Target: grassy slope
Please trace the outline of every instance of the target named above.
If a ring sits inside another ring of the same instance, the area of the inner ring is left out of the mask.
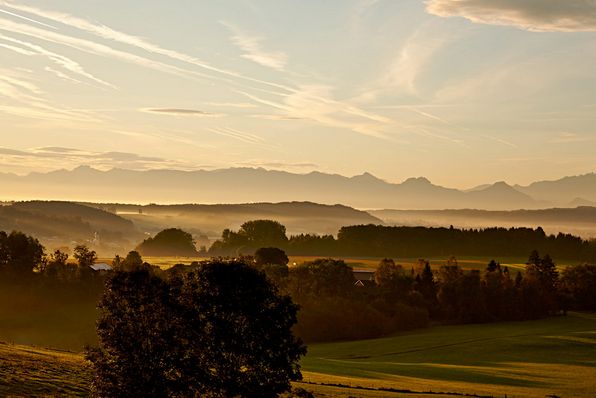
[[[68,352],[54,351],[26,346],[8,345],[0,342],[0,397],[21,396],[25,397],[40,396],[54,396],[59,397],[86,396],[88,392],[88,387],[90,380],[90,371],[86,366],[82,355]]]
[[[363,341],[314,345],[309,348],[309,355],[304,359],[305,381],[339,383],[352,385],[392,387],[420,391],[452,391],[500,396],[533,397],[543,397],[549,394],[556,394],[560,396],[591,397],[596,391],[596,314],[573,314],[569,316],[528,322],[438,327],[387,338]]]
[[[528,322],[436,327],[381,339],[312,345],[303,363],[305,381],[319,383],[335,383],[353,386],[384,387],[424,392],[434,391],[517,397],[543,397],[553,394],[563,397],[593,397],[596,390],[596,314],[574,314],[568,316]],[[81,355],[22,346],[0,344],[0,396],[69,396],[84,395],[90,374]],[[423,397],[427,396],[361,390],[297,383],[302,387],[314,391],[318,397]]]

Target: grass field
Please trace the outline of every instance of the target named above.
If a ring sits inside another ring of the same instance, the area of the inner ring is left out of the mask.
[[[188,265],[194,261],[208,260],[210,258],[204,257],[144,257],[144,260],[151,264],[159,266],[164,269],[169,268],[174,265],[180,263]],[[486,257],[462,257],[458,259],[458,263],[462,268],[467,270],[476,269],[484,270],[492,258]],[[355,258],[335,257],[334,258],[342,259],[350,266],[354,268],[376,268],[382,258]],[[502,266],[507,266],[513,271],[524,270],[526,265],[527,258],[505,257],[507,258],[495,258],[495,260],[500,262]],[[290,266],[297,265],[308,261],[312,261],[325,256],[289,256],[289,262]],[[418,266],[418,258],[398,258],[394,261],[407,269]],[[430,258],[429,260],[433,269],[437,269],[446,264],[448,258]],[[562,268],[575,262],[562,260],[557,262],[557,265]],[[111,263],[112,259],[104,258],[100,258],[100,262]]]
[[[550,395],[565,397],[596,397],[596,315],[575,313],[568,316],[528,322],[436,327],[387,338],[352,342],[312,345],[303,363],[305,381],[376,387],[387,387],[417,391],[446,391],[473,394],[515,397],[543,397]]]
[[[8,345],[0,342],[0,397],[41,397],[54,396],[58,397],[87,396],[91,373],[87,367],[81,354],[43,349],[27,346]]]
[[[501,397],[596,397],[596,314],[572,313],[568,316],[527,322],[434,327],[380,339],[311,345],[307,356],[302,363],[305,383],[295,384],[314,392],[317,397],[357,397],[370,398],[393,397],[429,397],[441,392]],[[81,354],[0,343],[0,396],[72,396],[85,395],[90,375]],[[353,387],[381,388],[412,391],[407,393],[357,389]],[[329,384],[352,386],[347,388]]]

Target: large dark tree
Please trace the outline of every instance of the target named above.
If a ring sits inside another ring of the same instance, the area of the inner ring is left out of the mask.
[[[95,367],[94,392],[97,397],[145,397],[149,396],[172,397],[275,397],[290,388],[290,380],[301,378],[298,361],[306,349],[293,335],[291,329],[296,322],[297,307],[288,296],[280,296],[277,290],[262,273],[243,263],[218,261],[200,265],[196,272],[177,274],[167,281],[152,275],[149,271],[117,272],[108,282],[100,306],[102,314],[98,324],[99,347],[88,351],[88,357]]]
[[[285,266],[288,264],[289,260],[285,252],[281,249],[273,247],[264,247],[256,250],[254,256],[254,258],[256,265],[260,266],[268,264],[272,264]]]
[[[136,250],[141,254],[145,256],[196,256],[197,252],[192,235],[178,228],[170,228],[157,233],[154,237],[146,239],[140,244],[138,246]]]

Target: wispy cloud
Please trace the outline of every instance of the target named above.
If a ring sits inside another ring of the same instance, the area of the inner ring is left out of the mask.
[[[581,134],[569,132],[562,132],[553,138],[549,140],[549,143],[554,144],[580,143],[591,142],[596,141],[596,136],[592,134]]]
[[[179,61],[198,68],[182,68],[172,63],[163,62],[145,57],[90,40],[15,22],[0,18],[0,30],[24,35],[45,41],[73,48],[91,54],[114,59],[186,78],[225,81],[233,90],[244,93],[256,104],[264,105],[267,100],[251,93],[257,92],[263,95],[279,97],[268,103],[281,105],[288,117],[308,119],[323,125],[349,129],[360,134],[388,138],[382,129],[394,123],[387,117],[368,111],[344,101],[337,101],[329,96],[319,95],[312,89],[313,85],[293,87],[289,85],[255,78],[233,71],[211,65],[195,57],[159,46],[141,38],[118,31],[103,25],[64,13],[44,10],[11,2],[3,2],[4,6],[9,7],[14,10],[90,33],[100,38],[132,46],[150,53],[166,57],[171,61]],[[282,55],[273,63],[269,63],[271,67],[282,68]],[[251,46],[255,51],[261,48]],[[277,54],[264,52],[270,55]],[[265,58],[260,58],[266,63]]]
[[[244,52],[241,56],[263,66],[278,70],[284,70],[287,63],[287,55],[280,51],[274,52],[263,50],[262,42],[265,40],[261,37],[249,34],[230,23],[221,21],[222,24],[232,32],[231,41]]]
[[[561,31],[565,32],[580,31],[596,31],[596,3],[592,0],[428,0],[425,7],[429,13],[443,17],[457,16],[465,18],[475,23],[512,26],[531,31]]]
[[[303,85],[293,93],[287,95],[279,101],[260,97],[250,93],[237,91],[256,102],[283,111],[283,118],[288,119],[300,119],[309,120],[325,126],[350,130],[360,134],[377,138],[390,140],[394,139],[383,130],[390,126],[395,127],[396,123],[391,118],[371,112],[365,110],[345,102],[335,100],[332,95],[332,87],[321,85]]]
[[[116,167],[123,167],[133,169],[175,168],[190,169],[195,169],[199,167],[189,163],[152,156],[142,155],[136,153],[113,151],[102,152],[82,150],[74,148],[62,147],[44,147],[22,150],[0,147],[0,160],[16,161],[29,166],[42,165],[45,170],[58,168],[73,167],[84,165],[95,167],[101,169],[110,169]]]
[[[193,109],[175,108],[146,108],[144,109],[140,109],[144,112],[161,114],[179,116],[188,116],[211,117],[215,117],[224,116],[221,114],[208,112],[200,110]]]
[[[502,138],[488,135],[483,135],[483,137],[494,142],[496,142],[515,149],[519,148],[519,146],[509,141]]]
[[[22,55],[29,56],[35,55],[37,53],[16,46],[0,43],[0,47],[3,48],[7,49]]]
[[[56,27],[27,17],[8,11],[0,9],[0,13],[2,13],[30,22],[52,29],[56,30],[57,28]],[[0,4],[5,6],[7,5],[4,1]]]
[[[229,108],[239,108],[244,109],[255,108],[258,106],[254,104],[246,102],[207,102],[203,105],[218,107]]]
[[[208,75],[198,72],[193,72],[172,66],[124,52],[114,50],[102,45],[94,50],[107,55],[118,56],[123,59],[170,73],[177,73],[183,76],[196,75],[222,80],[234,84],[238,84],[237,79],[247,82],[272,87],[283,90],[291,90],[291,88],[281,84],[246,76],[241,73],[214,66],[205,61],[193,56],[159,46],[145,39],[116,30],[104,25],[95,23],[66,13],[47,10],[6,1],[2,5],[20,11],[34,15],[90,33],[101,38],[132,46],[150,53],[165,56],[172,60],[180,61],[200,68],[205,72],[213,73]],[[89,52],[89,44],[84,46]]]
[[[30,78],[29,76],[17,71],[11,70],[0,69],[0,99],[5,98],[10,100],[8,104],[4,104],[0,101],[0,112],[26,118],[37,119],[45,121],[53,120],[86,122],[88,123],[97,121],[97,118],[91,112],[61,108],[54,103],[49,102],[43,98],[44,93]]]
[[[262,145],[266,143],[264,139],[254,134],[227,127],[218,127],[214,128],[208,128],[207,130],[213,133],[223,136],[235,139],[246,143]]]
[[[315,169],[319,168],[319,165],[314,163],[308,162],[291,162],[281,161],[259,160],[251,160],[244,162],[240,163],[241,166],[252,167],[260,167],[274,169]]]
[[[30,50],[28,55],[33,55],[38,54],[46,57],[52,61],[55,64],[72,73],[88,79],[92,81],[111,88],[116,88],[115,86],[96,77],[87,71],[77,62],[67,57],[48,50],[41,46],[28,42],[20,40],[1,34],[0,35],[0,39],[16,44],[17,44]]]

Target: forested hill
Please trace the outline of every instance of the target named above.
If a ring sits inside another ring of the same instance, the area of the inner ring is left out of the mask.
[[[92,245],[97,249],[111,253],[118,249],[127,248],[142,237],[135,225],[130,221],[111,213],[72,202],[48,201],[30,201],[28,202],[17,202],[0,206],[0,230],[10,231],[17,230],[36,236],[50,250],[63,246],[71,247],[75,244],[82,243]]]
[[[109,211],[131,220],[143,231],[153,233],[169,227],[179,227],[195,234],[204,234],[214,237],[220,235],[222,230],[228,228],[237,228],[246,221],[257,219],[272,219],[283,223],[291,234],[307,233],[334,234],[343,226],[361,224],[383,224],[382,220],[365,212],[341,205],[325,205],[309,202],[283,202],[275,203],[218,204],[214,205],[199,204],[157,205],[98,204],[86,203],[86,205]]]

